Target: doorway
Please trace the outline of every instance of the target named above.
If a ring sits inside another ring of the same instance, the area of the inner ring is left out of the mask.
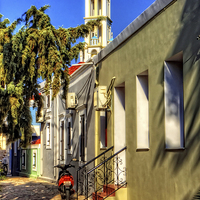
[[[115,153],[117,152],[126,146],[126,127],[125,106],[125,83],[121,84],[116,87],[115,86],[114,95],[114,149]],[[125,169],[126,165],[126,158],[125,151],[124,151],[119,154],[120,159],[122,159],[122,163],[120,166],[121,170]],[[122,180],[126,180],[125,173],[121,173],[119,179]]]

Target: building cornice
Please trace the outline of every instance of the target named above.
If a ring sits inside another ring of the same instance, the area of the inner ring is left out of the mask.
[[[102,48],[104,46],[100,45],[86,45],[88,46],[84,49],[93,48]]]
[[[99,15],[98,16],[94,16],[84,17],[85,20],[89,19],[87,20],[97,19],[101,17],[105,18],[105,20],[109,20],[112,24],[112,20],[107,16]],[[102,21],[103,21],[103,20],[102,19]]]

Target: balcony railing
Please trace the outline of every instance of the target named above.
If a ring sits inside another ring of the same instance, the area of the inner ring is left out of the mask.
[[[95,36],[93,36],[90,41],[90,44],[91,46],[98,45],[99,41],[99,39]]]

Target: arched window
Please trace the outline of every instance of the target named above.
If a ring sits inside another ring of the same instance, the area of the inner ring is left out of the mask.
[[[91,57],[95,56],[96,54],[97,56],[97,52],[94,48],[91,52]]]

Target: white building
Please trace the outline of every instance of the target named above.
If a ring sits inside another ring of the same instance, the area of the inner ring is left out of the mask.
[[[80,61],[83,62],[87,61],[90,58],[96,55],[105,47],[106,47],[109,42],[112,41],[111,24],[112,23],[111,18],[111,0],[85,0],[85,14],[84,21],[85,19],[85,24],[90,20],[94,20],[98,18],[99,17],[104,17],[105,19],[101,21],[101,25],[99,27],[95,27],[94,31],[90,32],[87,37],[84,38],[85,43],[86,43],[84,51],[80,53]]]

